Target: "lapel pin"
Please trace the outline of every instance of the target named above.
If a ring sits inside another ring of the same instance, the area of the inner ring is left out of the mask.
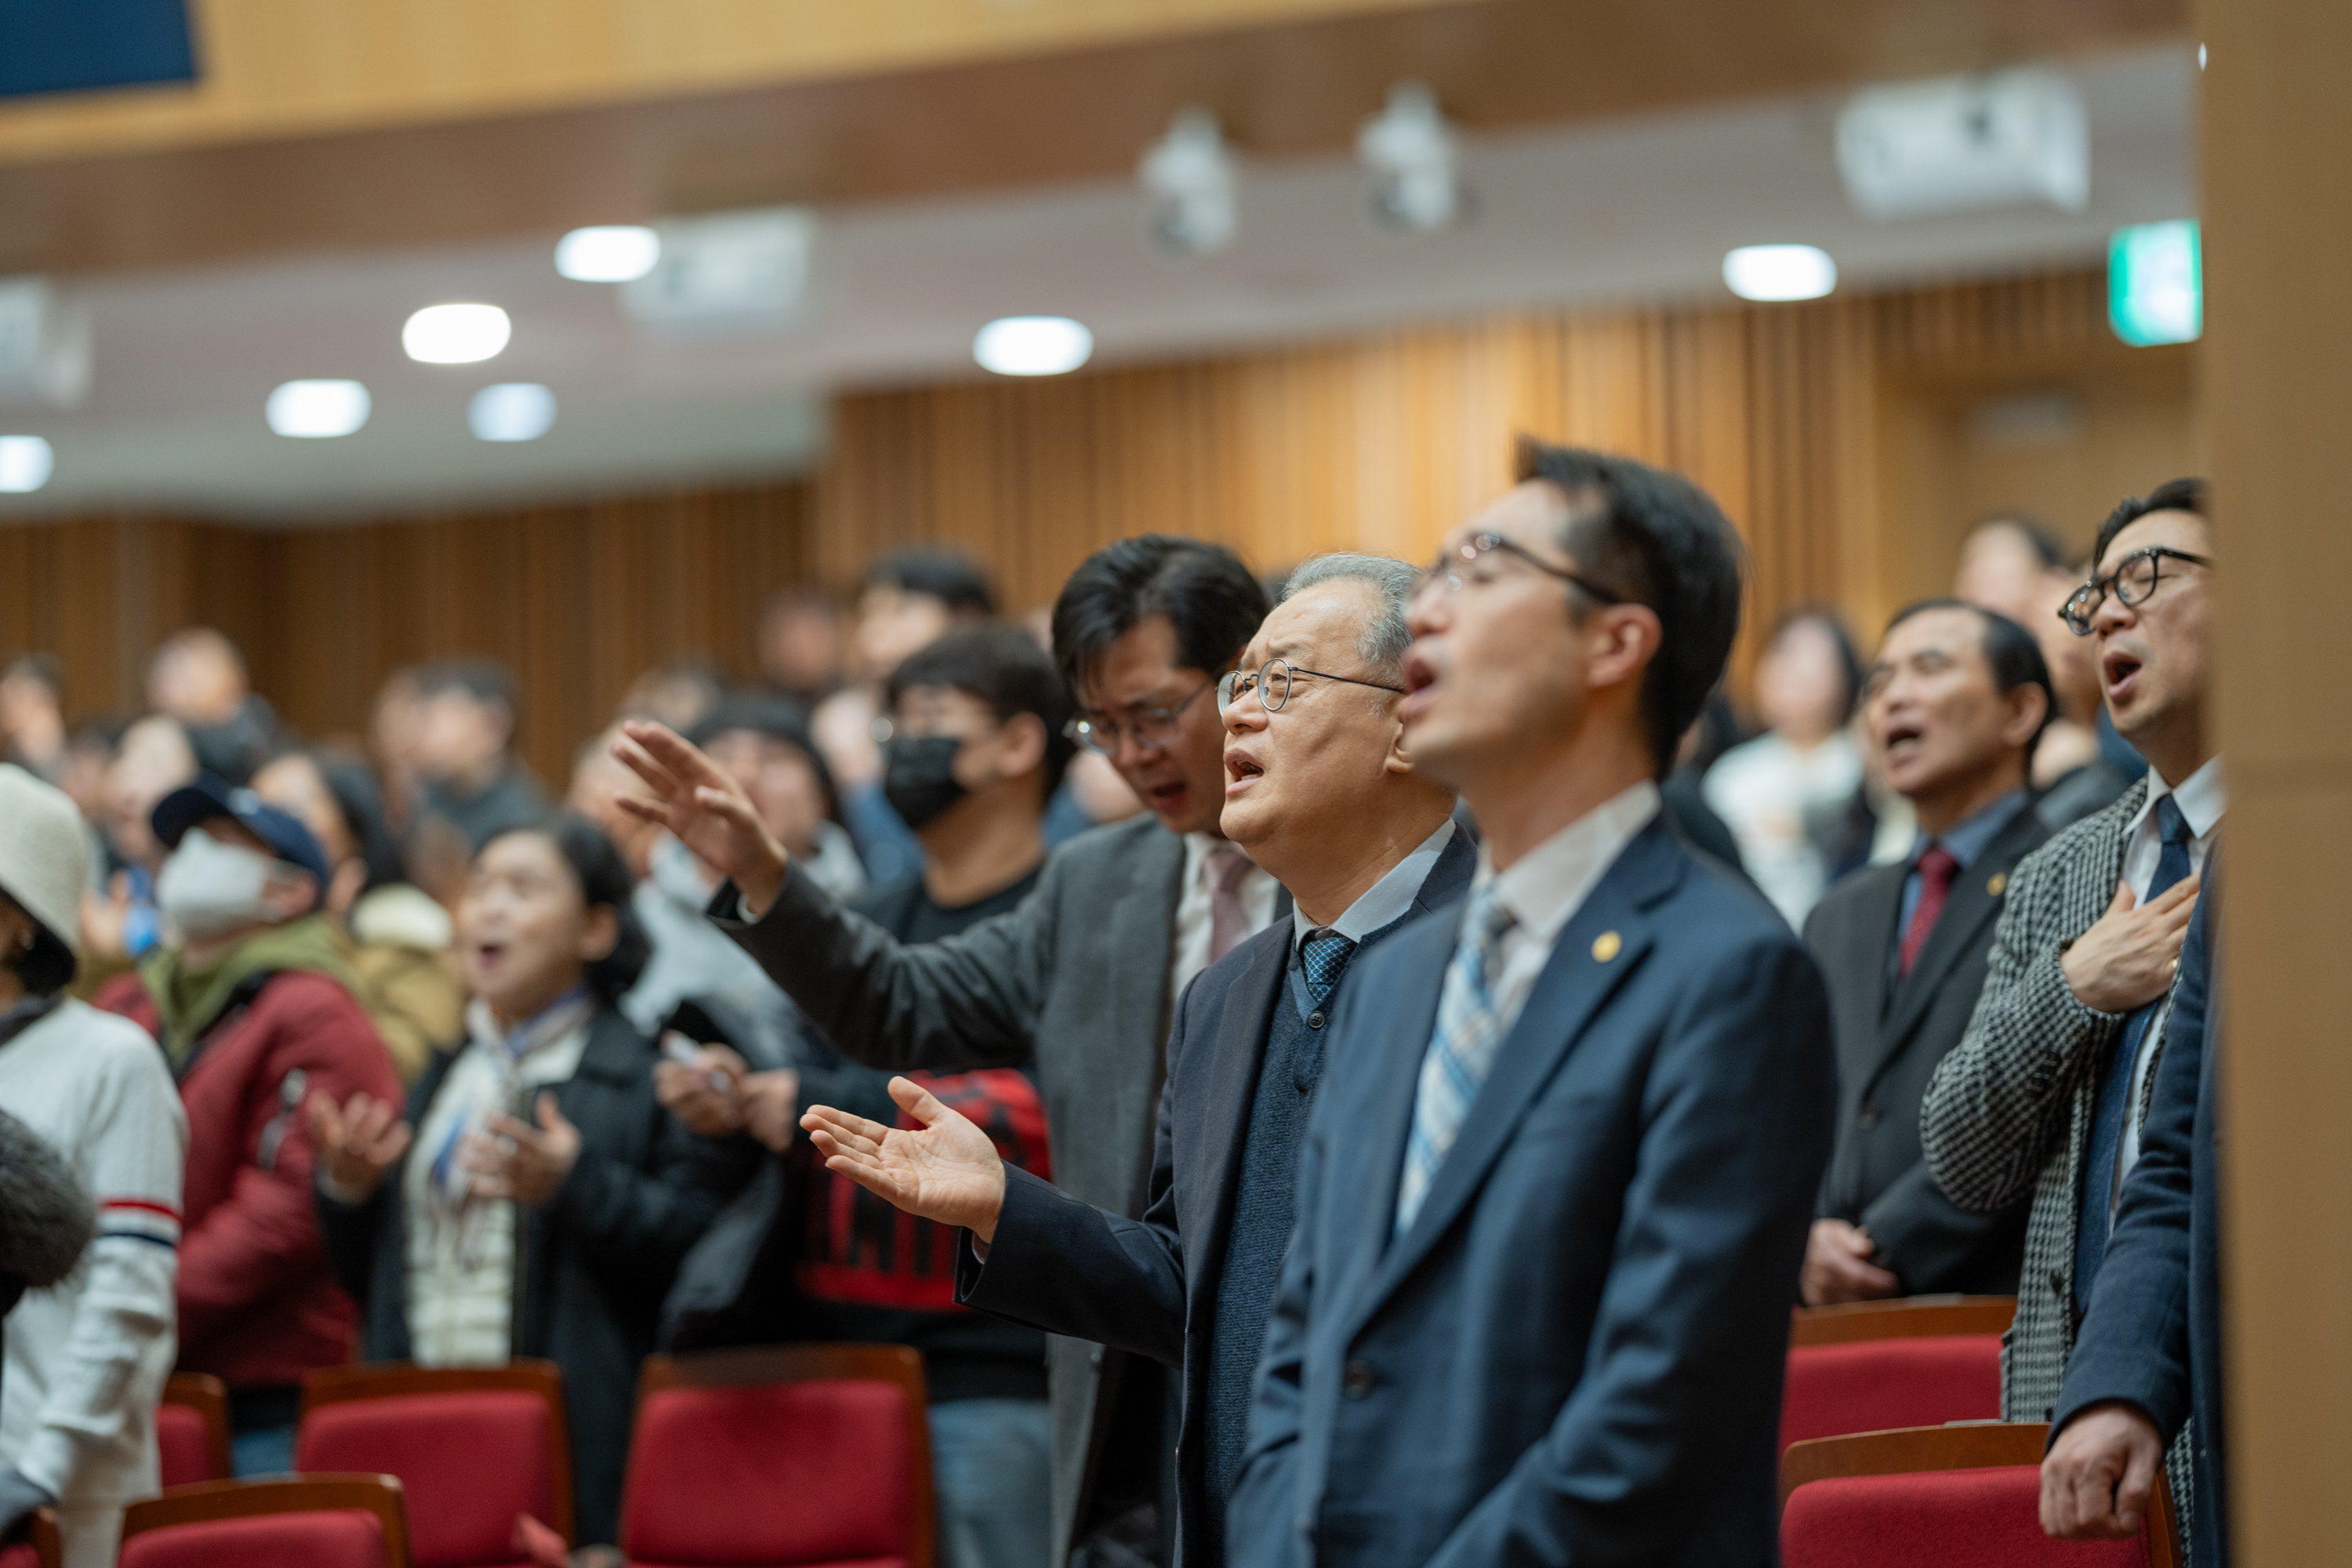
[[[1989,879],[1986,885],[1988,893],[1991,896],[1998,898],[2004,894],[2008,880],[2006,874],[1996,872]]]
[[[1619,953],[1622,945],[1622,939],[1618,931],[1612,930],[1603,932],[1594,940],[1591,949],[1592,957],[1598,962],[1605,963],[1613,960]]]

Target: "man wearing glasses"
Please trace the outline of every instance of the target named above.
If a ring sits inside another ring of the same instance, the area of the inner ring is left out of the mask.
[[[1072,738],[1106,754],[1151,814],[1081,835],[1049,858],[1038,886],[1018,907],[940,942],[905,945],[828,898],[786,856],[730,780],[689,745],[659,725],[628,724],[615,752],[646,782],[653,798],[620,804],[672,832],[730,880],[711,911],[835,1046],[871,1068],[959,1071],[1034,1059],[1058,1187],[1078,1200],[1129,1217],[1143,1213],[1170,1016],[1186,984],[1216,958],[1290,911],[1278,886],[1218,832],[1225,780],[1215,689],[1267,613],[1264,589],[1233,552],[1197,541],[1152,534],[1117,542],[1087,558],[1065,584],[1053,617],[1055,657],[1077,712]],[[1071,1339],[1049,1341],[1055,1565],[1105,1530],[1155,1557],[1172,1521],[1156,1515],[1167,1476],[1163,1373],[1150,1363]]]
[[[1325,1072],[1353,1061],[1351,1042],[1327,1027],[1339,999],[1404,926],[1461,900],[1476,855],[1470,835],[1453,822],[1454,792],[1420,775],[1403,752],[1399,710],[1414,570],[1386,557],[1335,553],[1304,563],[1218,696],[1226,729],[1223,831],[1296,896],[1295,913],[1206,970],[1183,995],[1170,1040],[1149,1207],[1140,1223],[1078,1202],[1003,1163],[985,1131],[902,1079],[891,1089],[920,1129],[896,1130],[827,1108],[810,1113],[813,1142],[834,1167],[915,1215],[970,1229],[974,1244],[959,1260],[958,1300],[975,1307],[1158,1359],[1181,1372],[1184,1392],[1178,1456],[1178,1561],[1190,1568],[1221,1563],[1224,1505],[1243,1459],[1253,1376],[1290,1226],[1296,1160],[1310,1102]]]
[[[2017,1318],[2003,1356],[2003,1416],[2013,1421],[2048,1421],[2105,1247],[2116,1196],[2137,1154],[2182,942],[2224,809],[2223,777],[2205,714],[2214,560],[2202,481],[2184,478],[2119,505],[2100,530],[2093,575],[2061,612],[2076,636],[2094,638],[2107,706],[2118,731],[2149,760],[2148,773],[2110,807],[2069,827],[2018,866],[1997,927],[1984,988],[1964,1038],[1940,1063],[1923,1099],[1921,1136],[1930,1172],[1958,1205],[1989,1213],[2032,1194]],[[2189,1474],[2184,1448],[2170,1465],[2177,1500],[2187,1508]]]

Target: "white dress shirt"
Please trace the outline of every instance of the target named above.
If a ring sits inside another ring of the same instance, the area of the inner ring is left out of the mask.
[[[2131,887],[2136,900],[2145,900],[2163,848],[2156,814],[2157,803],[2167,795],[2173,795],[2193,837],[2189,848],[2192,869],[2201,875],[2226,805],[2221,758],[2217,754],[2174,789],[2151,767],[2146,800],[2127,830],[2122,878]]]
[[[1432,869],[1458,829],[1451,816],[1432,835],[1365,891],[1327,929],[1356,943],[1397,921],[1411,908]],[[1293,910],[1294,943],[1318,928],[1295,903]]]
[[[1601,804],[1542,842],[1502,873],[1494,870],[1488,847],[1482,845],[1472,895],[1492,883],[1497,902],[1515,918],[1498,942],[1500,962],[1492,994],[1503,1032],[1511,1029],[1567,924],[1623,849],[1662,808],[1657,784],[1644,779]]]
[[[1208,874],[1210,855],[1229,841],[1204,832],[1186,834],[1182,889],[1177,908],[1169,996],[1180,997],[1185,985],[1210,963],[1213,935],[1212,889]],[[1273,924],[1278,887],[1273,877],[1253,863],[1243,876],[1236,890],[1252,935]]]

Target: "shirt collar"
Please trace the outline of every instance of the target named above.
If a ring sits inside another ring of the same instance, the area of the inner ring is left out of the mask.
[[[2221,755],[2216,754],[2175,789],[2151,766],[2147,773],[2148,790],[2140,811],[2137,814],[2126,835],[2127,839],[2152,817],[2158,802],[2167,795],[2173,795],[2195,839],[2207,838],[2218,826],[2227,805]]]
[[[1915,868],[1920,857],[1931,845],[1939,844],[1954,858],[1961,870],[1969,868],[2028,801],[2026,792],[2021,789],[2008,793],[1958,825],[1937,836],[1919,835],[1910,857]]]
[[[1456,825],[1450,816],[1439,828],[1388,871],[1349,907],[1337,921],[1325,929],[1356,942],[1392,923],[1411,908],[1432,869],[1456,831]],[[1294,935],[1302,941],[1310,931],[1318,929],[1294,903]]]
[[[1488,847],[1482,844],[1475,888],[1495,884],[1496,900],[1512,914],[1520,930],[1542,944],[1550,944],[1622,849],[1661,809],[1661,795],[1655,783],[1644,779],[1597,806],[1544,841],[1503,872],[1494,871]]]

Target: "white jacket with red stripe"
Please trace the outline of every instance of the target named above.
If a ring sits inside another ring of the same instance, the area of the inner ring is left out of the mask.
[[[183,1175],[188,1133],[181,1101],[160,1048],[136,1024],[68,999],[0,1047],[0,1106],[47,1140],[81,1173],[98,1204],[98,1234],[69,1277],[53,1288],[27,1292],[5,1323],[5,1369],[0,1376],[0,1466],[14,1467],[70,1507],[118,1505],[152,1494],[159,1488],[154,1410],[176,1355],[174,1300]]]

